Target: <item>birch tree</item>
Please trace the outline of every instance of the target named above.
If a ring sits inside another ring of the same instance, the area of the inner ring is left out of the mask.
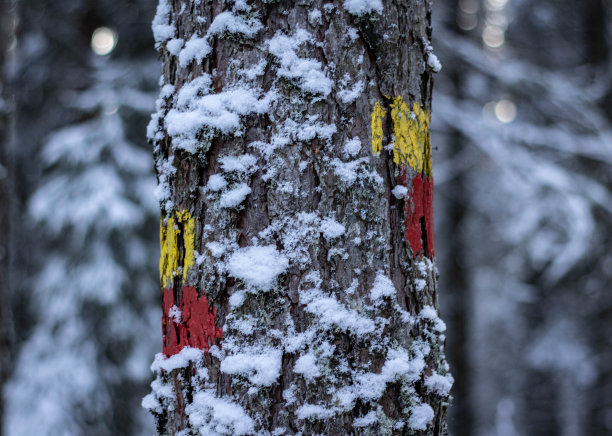
[[[452,381],[443,353],[445,324],[438,317],[433,223],[430,125],[432,74],[441,67],[432,50],[429,0],[244,1],[161,0],[153,24],[156,46],[163,60],[160,97],[147,133],[154,146],[161,214],[160,224],[163,352],[157,355],[151,368],[158,374],[142,404],[154,413],[160,434],[396,434],[445,434],[445,413]]]

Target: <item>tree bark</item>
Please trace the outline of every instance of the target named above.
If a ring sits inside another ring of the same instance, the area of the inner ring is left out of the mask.
[[[587,62],[595,66],[605,66],[608,56],[607,30],[608,2],[601,0],[587,0],[581,6],[581,11],[583,15],[583,25],[586,34],[584,42]]]
[[[453,407],[449,410],[448,423],[450,433],[456,436],[469,436],[475,434],[472,397],[472,388],[473,384],[470,363],[473,349],[470,335],[472,298],[468,267],[465,261],[468,255],[469,246],[464,235],[464,222],[469,205],[469,192],[464,170],[456,173],[447,187],[442,233],[449,238],[445,239],[447,246],[446,265],[442,265],[441,270],[443,275],[442,284],[447,283],[448,287],[441,310],[448,327],[447,357],[455,378],[453,389]],[[453,130],[447,148],[448,158],[459,162],[454,167],[461,168],[460,160],[466,151],[466,140],[459,130]],[[450,78],[454,96],[459,100],[463,99],[466,87],[464,73],[461,68],[451,66],[450,72],[446,71],[446,76]],[[464,37],[467,33],[459,27],[457,17],[461,15],[460,1],[456,0],[447,5],[452,12],[449,22],[444,25]]]
[[[12,0],[0,0],[0,302],[0,363],[0,391],[2,391],[8,375],[11,355],[10,314],[9,310],[11,295],[9,286],[11,282],[9,276],[10,248],[11,188],[9,156],[9,147],[11,123],[11,109],[12,103],[7,84],[7,68],[9,51],[14,37],[14,6]],[[0,397],[0,422],[3,422],[4,412],[4,400]],[[0,425],[0,436],[3,431]]]
[[[429,135],[433,58],[431,52],[430,3],[426,1],[316,1],[182,2],[161,0],[153,28],[163,61],[162,92],[148,132],[154,147],[162,210],[160,275],[163,292],[163,350],[152,366],[159,374],[143,404],[155,414],[160,434],[255,434],[443,434],[451,379],[443,352],[445,324],[438,318],[433,236],[431,154]]]
[[[452,289],[447,294],[445,299],[447,310],[442,305],[442,313],[449,327],[447,356],[455,377],[455,382],[453,386],[453,406],[449,413],[448,423],[451,433],[456,436],[468,436],[474,434],[473,408],[471,396],[472,384],[471,369],[470,364],[472,351],[470,337],[470,329],[471,325],[470,314],[472,298],[469,286],[468,273],[464,260],[467,255],[465,240],[462,233],[462,226],[468,203],[468,198],[464,173],[459,173],[452,179],[452,186],[448,188],[447,209],[447,228],[444,234],[453,235],[449,242],[448,266],[441,269],[443,277],[447,278],[446,284],[452,284]],[[451,159],[457,159],[465,149],[465,140],[459,132],[453,132],[453,138],[449,145],[449,151],[452,155]]]

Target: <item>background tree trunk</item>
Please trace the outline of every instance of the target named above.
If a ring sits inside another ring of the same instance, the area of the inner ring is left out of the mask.
[[[9,0],[0,0],[0,302],[0,362],[0,390],[1,392],[9,372],[10,361],[12,353],[10,329],[10,312],[8,303],[11,297],[9,286],[11,282],[9,277],[10,257],[10,228],[11,198],[10,194],[11,186],[9,155],[9,147],[11,123],[11,109],[12,103],[7,84],[7,68],[9,51],[14,37],[14,27],[13,2]],[[0,397],[0,422],[3,422],[4,412],[4,404],[3,397]],[[2,434],[2,426],[0,426],[0,434]]]
[[[471,362],[473,346],[471,335],[473,298],[470,286],[471,281],[466,263],[470,244],[465,236],[465,222],[466,214],[470,207],[470,199],[465,166],[467,149],[466,138],[456,129],[450,132],[450,139],[444,150],[446,158],[454,162],[452,180],[447,186],[443,202],[437,202],[445,208],[438,216],[438,235],[442,235],[446,243],[440,252],[440,260],[446,260],[439,263],[442,277],[441,284],[446,293],[441,304],[441,312],[448,326],[447,350],[446,354],[455,379],[453,387],[453,407],[449,410],[448,421],[449,432],[455,436],[470,436],[475,434],[472,400],[472,388],[473,384]],[[463,99],[466,87],[464,70],[452,67],[444,72],[452,84],[452,94],[459,99]],[[451,13],[446,16],[445,28],[451,29],[459,34],[465,34],[457,23],[461,16],[460,0],[453,0],[447,3]]]
[[[429,1],[334,1],[168,2],[161,0],[153,28],[163,61],[162,92],[148,132],[154,143],[162,210],[160,275],[163,289],[164,353],[152,364],[159,374],[143,404],[156,415],[159,433],[176,434],[185,428],[200,434],[254,434],[445,434],[445,408],[452,380],[443,353],[445,324],[438,318],[433,238],[431,156],[429,136],[432,70],[439,68],[431,51],[430,5]]]

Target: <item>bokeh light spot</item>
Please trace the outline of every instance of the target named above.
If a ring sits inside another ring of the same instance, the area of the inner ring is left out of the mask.
[[[494,112],[495,116],[500,122],[505,123],[510,123],[515,119],[517,112],[516,106],[512,101],[503,99],[497,102],[494,107]]]
[[[499,48],[504,44],[505,40],[504,30],[498,26],[492,25],[487,25],[484,29],[482,35],[483,42],[490,48]]]
[[[95,54],[100,55],[107,55],[112,52],[116,45],[118,37],[117,33],[113,30],[107,27],[101,27],[94,30],[92,35],[91,42],[91,47]]]

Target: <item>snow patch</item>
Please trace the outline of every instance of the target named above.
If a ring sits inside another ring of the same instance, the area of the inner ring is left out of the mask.
[[[221,362],[221,371],[227,374],[235,375],[238,374],[246,376],[251,383],[260,386],[270,386],[277,380],[280,375],[282,353],[279,349],[270,348],[261,352],[247,351],[228,356]]]
[[[312,9],[308,14],[308,20],[311,25],[322,24],[322,14],[320,10],[318,9]]]
[[[434,53],[429,53],[427,59],[427,65],[431,68],[433,72],[437,73],[438,72],[442,69],[442,64]]]
[[[168,314],[169,318],[171,318],[175,324],[179,324],[181,322],[182,318],[182,312],[180,308],[179,308],[175,305],[174,305],[169,309]]]
[[[225,134],[238,130],[240,126],[240,117],[253,113],[261,114],[267,112],[272,101],[275,97],[274,93],[267,93],[260,99],[254,90],[243,87],[235,87],[219,93],[206,95],[193,99],[185,104],[185,108],[180,107],[171,109],[165,117],[165,122],[168,133],[173,137],[173,144],[176,148],[183,149],[191,153],[195,152],[199,143],[197,136],[200,130],[206,126],[216,129]]]
[[[407,193],[408,193],[408,188],[404,186],[400,185],[396,185],[392,190],[392,194],[398,199],[403,199],[405,198]]]
[[[354,137],[345,143],[343,148],[345,155],[349,157],[353,157],[359,153],[361,149],[362,145],[360,140],[359,137]]]
[[[346,185],[351,185],[357,180],[360,175],[360,167],[367,162],[368,159],[364,157],[354,160],[348,162],[344,162],[337,158],[332,159],[330,163],[335,175]]]
[[[346,10],[353,15],[359,16],[374,12],[382,15],[383,9],[382,0],[345,0],[343,4],[345,10]]]
[[[336,327],[345,331],[349,331],[356,335],[363,335],[373,332],[376,328],[374,321],[367,317],[360,315],[357,311],[347,308],[342,304],[332,295],[325,295],[317,286],[316,288],[300,292],[299,298],[301,304],[306,305],[305,310],[313,314],[319,318],[319,322],[323,327],[328,328]],[[316,279],[319,273],[311,273],[309,276]]]
[[[171,195],[170,190],[169,179],[176,173],[176,169],[173,164],[174,156],[171,156],[167,159],[159,159],[156,163],[156,167],[158,174],[158,183],[153,192],[154,196],[160,204],[164,205],[164,203],[171,203],[166,205],[166,208],[173,205],[169,200]]]
[[[145,409],[159,414],[163,413],[162,407],[159,401],[153,393],[149,393],[142,399],[141,403],[141,407]]]
[[[236,16],[231,13],[226,11],[219,14],[215,17],[208,30],[206,35],[210,36],[227,32],[235,34],[241,34],[250,38],[254,37],[256,34],[263,26],[258,20],[246,20],[241,17]]]
[[[222,193],[220,200],[220,206],[223,208],[235,208],[239,206],[253,190],[245,183],[241,183],[231,190]]]
[[[192,403],[186,406],[186,411],[188,415],[190,424],[198,430],[200,434],[213,436],[218,435],[245,435],[254,433],[255,423],[241,406],[230,400],[216,397],[212,390],[205,390],[194,395]]]
[[[411,407],[410,410],[411,415],[408,421],[408,426],[415,430],[426,430],[428,425],[432,422],[434,416],[434,412],[432,408],[427,404],[423,403]]]
[[[242,305],[245,300],[246,296],[246,293],[243,289],[232,294],[229,299],[229,303],[231,308],[236,308]]]
[[[227,183],[223,175],[219,174],[214,174],[209,177],[209,178],[208,182],[206,186],[206,190],[215,192],[216,191],[220,191],[226,188],[227,184]]]
[[[256,167],[257,158],[250,154],[245,154],[240,156],[226,156],[219,159],[220,164],[223,171],[227,172],[248,173],[254,171]]]
[[[162,405],[159,399],[166,399],[171,401],[175,400],[176,397],[172,387],[167,384],[162,383],[158,377],[152,381],[150,385],[152,391],[144,397],[141,403],[141,406],[146,409],[158,413],[162,413],[163,411]]]
[[[221,34],[225,32],[236,34],[241,34],[247,37],[253,37],[263,26],[258,20],[246,20],[241,17],[235,16],[230,11],[225,11],[216,16],[207,31],[205,37],[198,37],[193,35],[179,54],[179,65],[183,68],[187,67],[194,59],[199,63],[211,53],[212,49],[208,42],[214,35]]]
[[[294,368],[294,372],[303,375],[306,380],[311,381],[320,376],[320,372],[316,364],[314,356],[309,353],[304,355],[300,356],[296,362]]]
[[[421,278],[417,278],[416,280],[415,278],[415,283],[416,291],[420,293],[421,292],[424,290],[427,284],[426,280],[425,280]]]
[[[337,238],[344,234],[346,230],[344,225],[336,221],[332,218],[326,218],[321,221],[320,228],[323,235],[325,239],[329,240]]]
[[[181,49],[178,56],[179,64],[182,68],[187,67],[195,59],[197,63],[201,63],[203,59],[211,53],[212,49],[208,43],[206,37],[198,37],[194,35],[185,43],[184,48]]]
[[[203,352],[202,350],[190,347],[184,347],[179,353],[169,357],[167,357],[162,353],[157,353],[151,366],[151,370],[159,374],[162,370],[168,372],[169,372],[175,369],[188,367],[190,362],[198,362],[202,359]]]
[[[317,137],[329,141],[337,130],[336,125],[334,124],[324,124],[317,122],[318,116],[314,115],[309,117],[307,121],[298,125],[293,125],[294,129],[297,128],[297,132],[296,136],[299,141],[309,141]]]
[[[358,81],[353,85],[351,89],[347,90],[348,89],[342,89],[338,91],[337,95],[341,102],[345,104],[350,104],[357,100],[357,99],[362,93],[365,88],[363,81]]]
[[[296,399],[295,394],[296,386],[293,384],[283,391],[282,395],[287,405],[291,405],[295,403]]]
[[[430,42],[426,40],[425,41],[425,50],[427,54],[427,64],[432,70],[435,73],[439,72],[442,68],[442,64],[441,63],[437,57],[433,52],[433,48]]]
[[[425,362],[422,355],[418,355],[411,360],[408,353],[405,349],[389,349],[386,361],[382,368],[380,373],[363,373],[354,375],[354,384],[340,388],[335,395],[336,400],[340,403],[344,410],[348,410],[352,409],[357,399],[368,402],[377,400],[382,396],[386,388],[387,384],[396,380],[402,378],[408,382],[412,383],[418,380],[425,366]]]
[[[197,103],[197,98],[204,95],[210,94],[212,85],[212,80],[209,74],[205,73],[204,74],[184,84],[180,89],[177,95],[176,107],[188,109]]]
[[[174,37],[175,33],[175,28],[173,24],[169,24],[170,19],[171,7],[167,0],[160,0],[158,4],[155,16],[152,23],[152,28],[155,42],[158,49],[161,43]]]
[[[185,43],[183,39],[179,38],[175,38],[170,40],[166,43],[166,48],[170,54],[175,55],[173,56],[178,56]]]
[[[427,305],[420,311],[419,316],[422,319],[430,321],[435,331],[442,333],[446,331],[446,324],[439,318],[437,310],[434,307]]]
[[[307,59],[299,58],[296,52],[299,46],[306,42],[314,42],[311,36],[305,29],[298,29],[292,38],[279,32],[274,37],[267,41],[269,52],[279,59],[280,67],[277,73],[280,76],[296,81],[301,89],[312,94],[320,94],[326,97],[332,90],[333,82],[323,73],[321,63],[313,59]]]
[[[258,63],[254,65],[250,68],[241,70],[240,73],[241,74],[248,79],[253,80],[258,77],[263,75],[265,72],[265,67],[267,66],[267,62],[265,59],[261,59]]]
[[[391,297],[395,295],[396,291],[395,287],[393,283],[382,271],[378,271],[375,278],[372,288],[370,291],[370,296],[375,305],[379,305],[383,303],[383,297]]]
[[[359,428],[364,427],[366,427],[377,422],[377,415],[375,411],[369,411],[365,416],[357,418],[354,419],[353,423],[353,427]]]
[[[225,253],[226,249],[225,245],[222,244],[218,242],[213,241],[205,244],[206,248],[210,251],[212,256],[216,258],[220,258]]]
[[[449,394],[453,384],[452,376],[443,376],[439,374],[435,373],[425,379],[425,385],[429,391],[434,393],[442,397],[447,397]]]
[[[287,258],[276,250],[275,246],[270,245],[266,246],[254,246],[242,248],[233,253],[228,262],[228,266],[230,275],[241,280],[248,286],[266,291],[272,288],[278,276],[285,272],[288,267],[289,263]]]
[[[298,419],[302,420],[309,419],[317,419],[321,420],[326,419],[333,417],[336,413],[334,410],[326,406],[322,406],[313,404],[304,404],[297,409],[296,412]]]

